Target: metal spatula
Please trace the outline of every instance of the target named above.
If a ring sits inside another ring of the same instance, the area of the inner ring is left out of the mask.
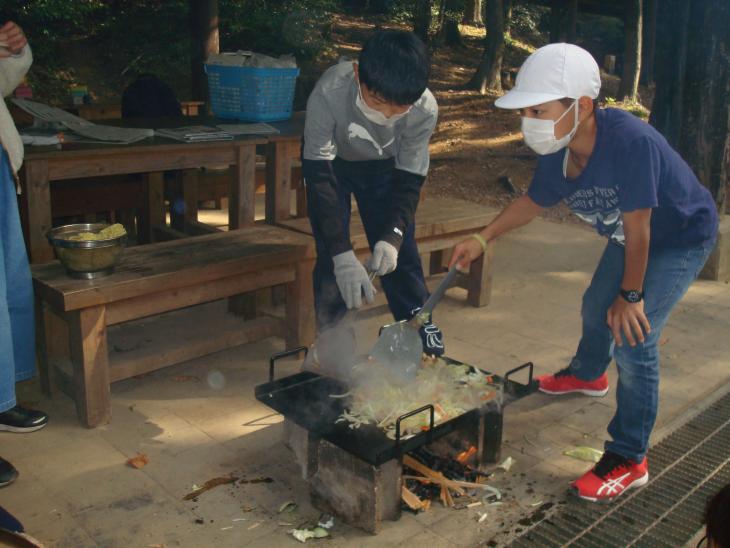
[[[453,281],[458,273],[455,264],[426,302],[419,313],[409,320],[405,320],[382,327],[379,337],[370,353],[372,358],[386,365],[399,377],[406,381],[414,379],[421,361],[423,350],[423,344],[418,331],[423,324],[428,321],[433,310]]]

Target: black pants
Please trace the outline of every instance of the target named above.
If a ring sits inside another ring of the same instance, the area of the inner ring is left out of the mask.
[[[348,240],[350,239],[349,228],[351,212],[351,196],[354,195],[371,251],[382,235],[388,209],[388,195],[393,179],[394,164],[392,160],[357,162],[348,162],[338,158],[333,163],[338,183],[338,193],[343,226]],[[420,258],[414,236],[414,224],[410,225],[405,232],[399,253],[396,271],[380,278],[391,312],[397,321],[411,318],[414,309],[422,306],[428,297]],[[310,220],[316,243],[317,257],[313,275],[313,279],[317,327],[321,329],[339,321],[347,310],[336,283],[332,259],[324,244],[320,229],[310,209]],[[308,203],[312,204],[316,201],[310,199]]]

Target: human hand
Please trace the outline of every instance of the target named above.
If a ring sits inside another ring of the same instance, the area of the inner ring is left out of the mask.
[[[0,29],[0,58],[4,58],[19,54],[28,42],[22,30],[17,24],[11,21],[7,21]]]
[[[636,346],[637,341],[643,343],[645,340],[645,336],[651,332],[651,326],[644,312],[644,301],[642,300],[636,303],[630,303],[619,295],[607,312],[607,321],[608,325],[611,330],[617,346],[622,346],[622,340],[621,333],[623,333],[631,347]]]
[[[368,304],[372,303],[374,299],[375,289],[364,266],[360,263],[352,250],[333,256],[334,271],[337,284],[343,299],[348,309],[359,308],[362,306],[362,297],[363,293]]]
[[[381,240],[376,243],[373,250],[373,253],[368,262],[368,267],[371,272],[375,272],[379,276],[383,276],[392,272],[397,268],[398,251],[393,245],[388,242]]]
[[[484,249],[480,241],[473,237],[470,237],[457,244],[454,248],[449,264],[449,269],[455,264],[457,264],[457,269],[464,271],[470,263],[479,257],[484,253]]]

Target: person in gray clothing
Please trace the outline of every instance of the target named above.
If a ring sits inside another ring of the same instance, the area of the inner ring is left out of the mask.
[[[428,145],[437,121],[438,109],[434,96],[427,88],[431,62],[426,47],[412,32],[382,31],[373,35],[363,46],[358,62],[342,62],[328,69],[319,80],[308,100],[303,144],[302,165],[311,224],[317,247],[317,259],[314,271],[315,304],[318,327],[321,331],[338,322],[347,309],[362,307],[362,301],[372,302],[375,290],[369,278],[368,270],[379,276],[395,320],[411,319],[429,296],[414,235],[414,220],[421,189],[429,167]],[[364,266],[356,259],[350,240],[349,227],[352,195],[354,195],[372,253]],[[426,354],[440,356],[444,350],[441,331],[430,321],[420,329]]]

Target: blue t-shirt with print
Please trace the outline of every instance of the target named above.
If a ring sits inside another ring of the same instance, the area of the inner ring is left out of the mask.
[[[629,113],[618,109],[596,109],[597,134],[594,149],[582,173],[575,179],[567,179],[563,173],[564,150],[540,157],[528,194],[541,207],[551,207],[563,199],[573,213],[590,224],[602,235],[620,245],[624,244],[622,213],[651,207],[651,247],[679,247],[699,245],[708,241],[715,235],[718,223],[716,206],[709,191],[701,184],[683,159],[652,126]]]

